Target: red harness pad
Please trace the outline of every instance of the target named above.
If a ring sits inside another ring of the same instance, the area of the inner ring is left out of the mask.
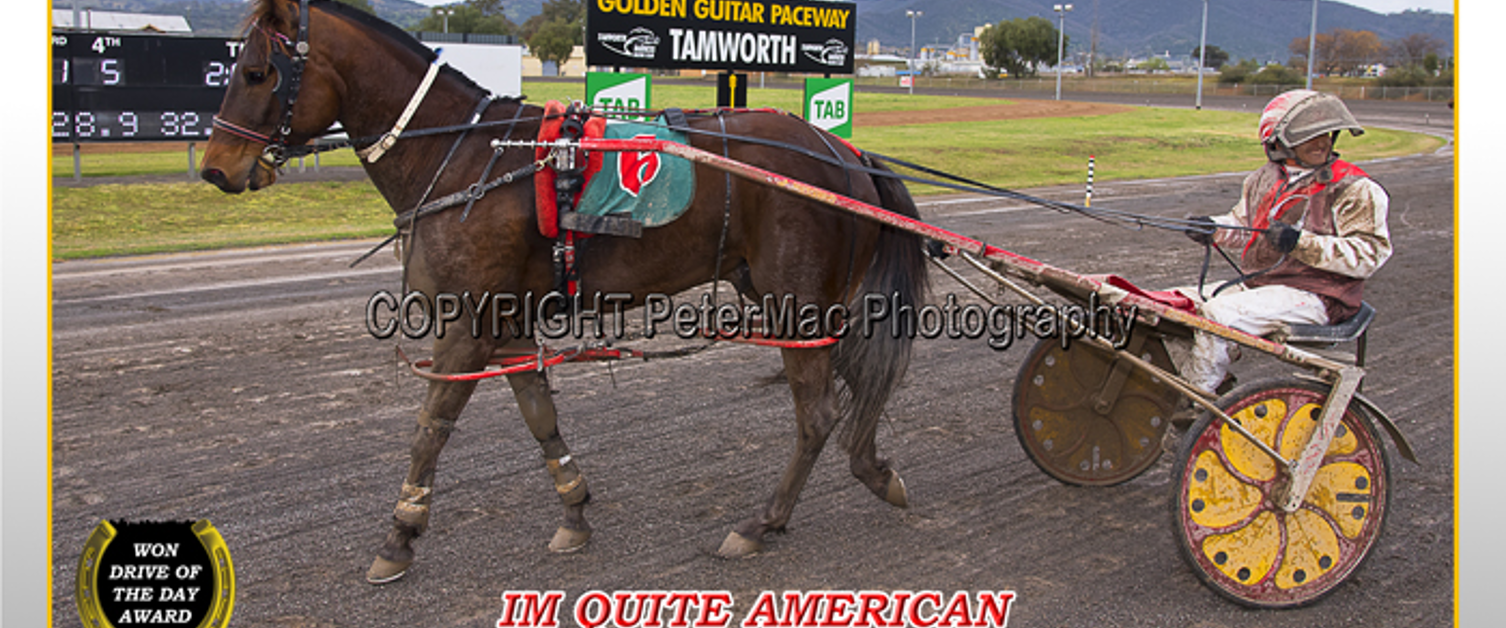
[[[1150,291],[1144,290],[1132,284],[1127,280],[1116,275],[1090,275],[1089,277],[1130,293],[1162,304],[1172,308],[1195,314],[1197,310],[1196,303],[1188,297],[1176,291]]]
[[[555,238],[559,236],[557,193],[555,187],[558,176],[553,167],[540,168],[533,177],[536,195],[536,215],[540,233],[549,238]],[[550,100],[544,106],[544,118],[540,125],[538,140],[541,144],[558,141],[567,106],[558,101]],[[584,132],[586,137],[600,138],[604,135],[606,118],[594,117],[585,121]],[[587,183],[602,168],[602,157],[600,153],[591,153],[587,159],[587,167],[584,175]],[[535,148],[535,160],[544,159],[552,149],[544,145]],[[579,202],[580,194],[585,188],[584,183],[574,199]]]

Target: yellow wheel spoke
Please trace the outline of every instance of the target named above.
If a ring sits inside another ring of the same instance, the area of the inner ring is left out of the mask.
[[[1280,555],[1282,538],[1281,528],[1275,515],[1268,511],[1260,514],[1248,525],[1225,534],[1211,536],[1204,540],[1201,550],[1210,562],[1228,577],[1244,585],[1250,585],[1262,581],[1269,573]]]
[[[1285,458],[1290,460],[1298,457],[1302,449],[1306,446],[1317,426],[1322,407],[1320,404],[1309,403],[1300,407],[1284,430],[1278,452]],[[1346,426],[1341,424],[1327,452],[1327,456],[1343,456],[1351,454],[1358,449],[1359,443],[1357,438]]]
[[[1366,522],[1370,516],[1374,498],[1374,482],[1369,471],[1361,465],[1351,462],[1339,462],[1326,465],[1320,468],[1307,497],[1307,502],[1326,512],[1338,525],[1345,538],[1355,539],[1362,531]]]
[[[1303,509],[1287,518],[1287,544],[1282,563],[1276,574],[1275,583],[1281,589],[1292,589],[1312,582],[1329,571],[1339,563],[1341,549],[1336,535],[1331,525],[1320,515],[1310,510]]]
[[[1214,529],[1221,529],[1237,524],[1252,515],[1260,505],[1263,497],[1259,488],[1242,482],[1224,467],[1215,452],[1208,450],[1199,454],[1190,478],[1186,506],[1190,518],[1199,525]]]
[[[1237,472],[1259,481],[1270,481],[1277,476],[1277,466],[1272,459],[1236,431],[1226,425],[1221,427],[1221,440],[1225,454]],[[1268,399],[1252,405],[1231,416],[1238,421],[1265,444],[1274,444],[1277,431],[1287,414],[1287,405],[1282,399]]]

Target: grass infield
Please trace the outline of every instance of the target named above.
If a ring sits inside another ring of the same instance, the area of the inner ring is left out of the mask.
[[[185,182],[102,185],[52,189],[52,251],[55,258],[77,258],[378,236],[390,233],[393,213],[368,181],[281,183],[259,192],[228,196],[207,184],[188,181],[184,144],[128,150],[86,145],[82,165],[86,177],[184,173]],[[1096,157],[1095,182],[1251,170],[1264,159],[1253,137],[1257,116],[1249,113],[1137,108],[1125,113],[1098,116],[857,127],[851,140],[862,148],[1000,186],[1019,188],[1084,182],[1088,156]],[[1341,138],[1339,148],[1350,161],[1417,154],[1438,149],[1443,140],[1419,134],[1373,129],[1360,138]],[[1002,103],[997,99],[857,93],[854,108],[859,111],[919,111]],[[704,107],[714,102],[714,86],[656,85],[652,95],[656,106]],[[749,89],[749,105],[799,111],[801,94],[798,90]],[[524,82],[530,101],[583,98],[581,84]],[[73,162],[66,144],[53,158],[53,176],[72,177]],[[351,150],[322,155],[321,166],[358,166]],[[915,195],[946,191],[928,186],[910,186]]]

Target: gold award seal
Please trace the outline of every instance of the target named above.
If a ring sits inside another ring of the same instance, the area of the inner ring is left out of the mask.
[[[189,628],[224,628],[230,619],[234,598],[234,572],[229,550],[223,538],[207,519],[194,522],[149,522],[101,521],[89,536],[79,560],[76,585],[76,602],[85,628],[124,628],[142,626],[169,626]]]

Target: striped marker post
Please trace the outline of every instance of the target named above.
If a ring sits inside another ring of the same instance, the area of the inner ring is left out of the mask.
[[[1094,156],[1090,155],[1088,166],[1086,193],[1084,205],[1090,207],[1093,193],[1093,185],[1095,164],[1095,160]]]

